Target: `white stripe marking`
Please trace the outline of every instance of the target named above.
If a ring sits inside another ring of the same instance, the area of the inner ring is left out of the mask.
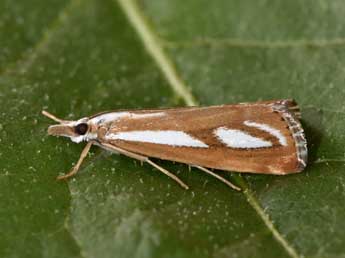
[[[164,116],[165,114],[165,112],[146,113],[147,114],[141,113],[143,114],[139,114],[128,112],[111,112],[113,113],[108,113],[97,116],[89,120],[94,124],[105,123],[115,121],[121,118],[127,117],[133,119],[139,119],[153,117],[157,117]]]
[[[284,135],[278,130],[266,124],[258,123],[249,121],[245,121],[244,123],[245,125],[250,127],[254,127],[261,130],[269,133],[274,136],[278,139],[280,144],[284,146],[288,146],[287,141]]]
[[[171,130],[163,131],[156,131],[146,130],[144,131],[134,131],[114,133],[109,134],[104,138],[111,140],[117,140],[134,141],[151,143],[168,145],[173,146],[199,147],[207,149],[208,145],[197,139],[181,131],[175,131]]]
[[[254,137],[242,131],[233,129],[229,129],[224,127],[220,127],[214,131],[215,135],[224,143],[229,147],[236,148],[254,148],[271,147],[272,143],[256,137]]]

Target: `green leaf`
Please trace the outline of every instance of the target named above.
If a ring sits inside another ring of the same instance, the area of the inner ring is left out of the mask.
[[[343,125],[345,111],[344,64],[344,24],[345,6],[343,1],[277,1],[181,0],[143,1],[125,0],[18,1],[2,0],[0,4],[0,145],[0,257],[252,257],[344,257],[345,236],[344,143]],[[300,104],[310,152],[309,166],[304,173],[282,177],[218,172],[242,187],[244,192],[235,192],[217,180],[184,165],[158,160],[160,165],[175,173],[190,186],[192,190],[185,191],[168,178],[146,164],[142,165],[126,157],[110,154],[95,147],[77,176],[66,183],[54,181],[57,174],[67,172],[78,158],[83,146],[69,143],[67,139],[48,137],[45,130],[52,122],[40,115],[40,110],[45,109],[63,118],[75,119],[105,110],[190,105],[196,104],[205,105],[274,99],[295,98]]]

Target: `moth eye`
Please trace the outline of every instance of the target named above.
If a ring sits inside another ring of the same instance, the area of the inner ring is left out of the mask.
[[[76,126],[75,127],[75,133],[79,134],[77,135],[82,135],[86,134],[86,133],[88,130],[88,124],[84,123],[81,123]]]

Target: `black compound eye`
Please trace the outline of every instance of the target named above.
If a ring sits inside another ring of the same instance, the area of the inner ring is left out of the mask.
[[[84,123],[81,123],[76,126],[75,127],[75,133],[79,134],[77,135],[82,135],[86,134],[86,133],[88,130],[88,124]]]

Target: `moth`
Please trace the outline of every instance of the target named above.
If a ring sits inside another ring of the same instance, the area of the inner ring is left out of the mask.
[[[197,168],[217,178],[236,190],[240,189],[210,169],[254,173],[281,175],[300,172],[307,166],[307,144],[303,129],[300,122],[300,113],[298,105],[292,100],[274,100],[272,101],[203,107],[190,107],[159,109],[108,111],[74,121],[60,119],[46,111],[42,111],[43,115],[59,123],[48,127],[48,135],[69,137],[72,141],[78,143],[86,141],[87,143],[83,150],[77,163],[69,173],[58,177],[58,179],[66,179],[76,174],[92,145],[96,145],[106,150],[124,155],[151,165],[168,176],[188,190],[187,185],[176,176],[151,160],[151,158],[174,161],[187,164]]]

